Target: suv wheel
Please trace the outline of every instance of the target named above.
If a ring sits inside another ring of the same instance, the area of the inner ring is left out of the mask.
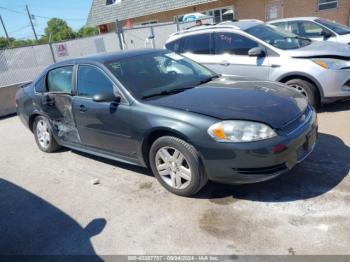
[[[57,151],[60,147],[57,143],[54,137],[53,137],[51,129],[48,120],[44,117],[40,116],[35,119],[33,131],[35,138],[37,144],[40,150],[44,152],[49,153]]]
[[[156,140],[151,147],[149,155],[150,165],[154,175],[157,179],[168,191],[181,196],[191,196],[195,194],[207,183],[207,179],[201,167],[198,155],[194,147],[186,142],[178,138],[169,136],[165,136]]]
[[[317,108],[319,104],[319,98],[316,86],[313,84],[305,80],[299,79],[293,79],[286,82],[287,85],[293,88],[297,91],[303,95],[309,100],[310,104]]]

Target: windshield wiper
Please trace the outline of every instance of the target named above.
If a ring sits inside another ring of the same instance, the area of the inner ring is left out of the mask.
[[[305,37],[297,36],[290,36],[288,37],[284,37],[284,39],[295,39],[304,40],[313,41],[310,39]]]
[[[222,75],[216,74],[212,76],[200,81],[198,84],[199,85],[201,85],[209,82],[213,80],[214,79],[216,79],[220,77]]]
[[[142,99],[145,99],[158,96],[163,96],[179,93],[188,89],[191,89],[195,87],[182,87],[184,88],[179,88],[163,91],[156,93],[148,95],[142,96]]]

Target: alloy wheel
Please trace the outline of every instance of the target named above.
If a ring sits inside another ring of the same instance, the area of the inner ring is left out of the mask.
[[[37,124],[36,129],[37,138],[39,143],[42,148],[46,149],[49,147],[51,138],[50,139],[50,134],[48,124],[43,120],[39,120]]]
[[[191,181],[191,170],[189,166],[188,162],[183,154],[178,150],[174,148],[170,147],[161,147],[157,152],[155,158],[156,167],[159,174],[162,180],[170,186],[176,189],[184,189],[188,187]]]

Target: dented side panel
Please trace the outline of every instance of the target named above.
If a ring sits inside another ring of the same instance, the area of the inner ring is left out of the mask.
[[[75,121],[72,109],[72,96],[68,94],[44,94],[42,101],[43,109],[47,115],[49,119],[53,133],[59,140],[70,143],[81,143],[80,137],[78,131],[76,127]]]

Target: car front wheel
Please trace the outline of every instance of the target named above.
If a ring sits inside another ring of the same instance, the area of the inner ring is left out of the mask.
[[[301,94],[305,96],[308,100],[310,104],[317,108],[319,104],[319,99],[317,89],[315,85],[305,80],[301,79],[292,79],[288,81],[285,83],[289,86],[293,88]]]
[[[57,151],[60,147],[57,143],[54,137],[53,137],[49,122],[48,121],[45,117],[40,116],[35,119],[33,132],[34,132],[35,139],[38,146],[40,150],[47,153],[51,153]]]
[[[182,196],[193,196],[206,184],[207,180],[206,176],[200,163],[198,155],[194,147],[188,143],[178,138],[170,136],[165,136],[156,140],[151,147],[149,157],[150,165],[153,173],[162,186],[172,193]]]

